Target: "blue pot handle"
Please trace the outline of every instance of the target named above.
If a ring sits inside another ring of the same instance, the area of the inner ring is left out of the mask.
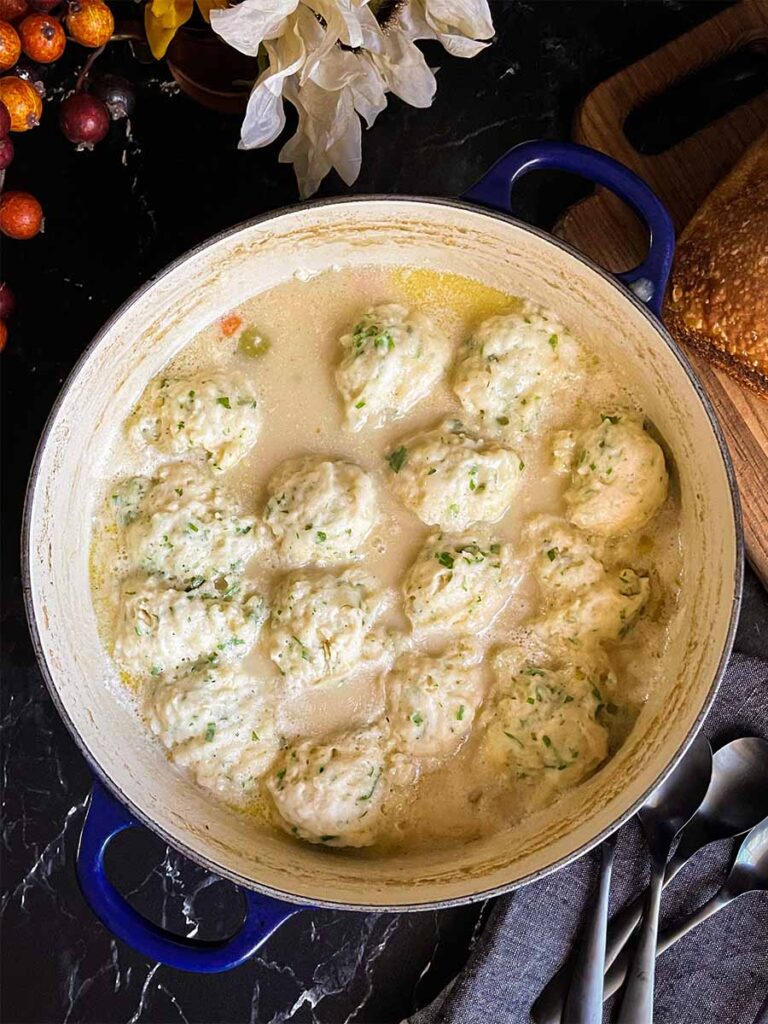
[[[246,901],[246,914],[240,930],[231,938],[215,941],[205,941],[178,936],[163,929],[142,917],[121,895],[106,876],[104,858],[107,845],[119,833],[129,828],[140,827],[140,823],[95,780],[78,847],[76,869],[81,890],[92,911],[111,932],[145,957],[179,969],[197,973],[218,973],[237,967],[249,958],[285,920],[302,908],[294,904],[283,902],[242,889]]]
[[[607,187],[629,205],[644,222],[649,232],[649,250],[646,259],[634,269],[615,275],[624,283],[659,317],[674,254],[675,234],[673,223],[664,205],[645,182],[621,163],[593,149],[570,142],[536,141],[521,144],[508,151],[462,198],[504,212],[510,212],[511,191],[520,178],[530,171],[548,169],[570,172]]]

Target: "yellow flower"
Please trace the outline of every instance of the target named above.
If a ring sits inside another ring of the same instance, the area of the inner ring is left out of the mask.
[[[151,52],[156,59],[162,59],[177,30],[189,20],[193,12],[194,0],[150,0],[145,6],[145,29]],[[227,0],[197,0],[197,5],[205,21],[209,22],[211,8],[223,8],[227,6]]]

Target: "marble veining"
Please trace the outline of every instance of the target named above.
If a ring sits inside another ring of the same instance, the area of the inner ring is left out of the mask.
[[[224,976],[192,976],[149,962],[111,937],[90,913],[78,891],[73,865],[91,774],[47,696],[25,625],[19,573],[18,540],[23,492],[37,439],[59,386],[95,330],[136,287],[173,258],[218,230],[297,199],[292,173],[276,163],[277,145],[247,154],[237,151],[238,118],[212,114],[193,105],[156,65],[136,65],[124,44],[114,44],[102,60],[103,70],[127,73],[137,84],[140,98],[131,125],[115,125],[110,139],[92,153],[75,153],[58,132],[53,107],[39,129],[20,142],[7,185],[36,192],[46,207],[46,233],[36,242],[7,245],[3,269],[19,303],[4,361],[5,490],[3,599],[4,671],[1,718],[2,812],[3,1018],[5,1022],[242,1024],[396,1022],[432,1000],[463,964],[484,918],[481,906],[405,915],[311,911],[290,919],[250,962]],[[364,139],[364,164],[355,191],[458,196],[509,146],[535,136],[565,137],[578,99],[602,78],[718,9],[712,3],[521,3],[493,2],[497,44],[472,61],[452,60],[441,52],[438,95],[433,108],[418,112],[395,101]],[[145,831],[121,835],[107,856],[111,877],[140,911],[179,933],[207,938],[225,935],[238,921],[239,898],[232,887],[192,864]],[[547,224],[583,187],[547,178],[521,186],[518,212]],[[759,627],[765,601],[753,577],[739,638],[741,650],[765,650]],[[78,67],[70,52],[55,71],[57,95],[71,86]],[[323,195],[346,193],[339,180],[327,179]]]

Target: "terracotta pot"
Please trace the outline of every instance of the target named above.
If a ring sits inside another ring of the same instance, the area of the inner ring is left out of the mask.
[[[168,48],[166,59],[173,78],[187,95],[206,108],[225,114],[241,114],[245,110],[252,83],[259,74],[258,59],[243,55],[226,44],[207,27],[193,27],[183,26],[177,33]]]

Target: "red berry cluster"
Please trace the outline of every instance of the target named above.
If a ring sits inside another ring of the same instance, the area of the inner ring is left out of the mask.
[[[128,116],[133,108],[134,96],[130,83],[118,76],[104,75],[91,81],[88,74],[93,61],[114,34],[114,16],[105,0],[0,0],[0,190],[4,185],[5,172],[14,158],[14,144],[10,135],[35,128],[42,118],[44,87],[34,68],[35,64],[48,65],[60,58],[69,42],[73,41],[93,51],[81,73],[74,92],[62,101],[59,108],[59,125],[65,137],[80,149],[90,149],[108,135],[110,120]],[[43,209],[35,197],[23,191],[0,191],[0,231],[6,237],[21,240],[31,239],[44,229]],[[8,336],[5,323],[15,304],[7,284],[0,284],[0,352]]]

